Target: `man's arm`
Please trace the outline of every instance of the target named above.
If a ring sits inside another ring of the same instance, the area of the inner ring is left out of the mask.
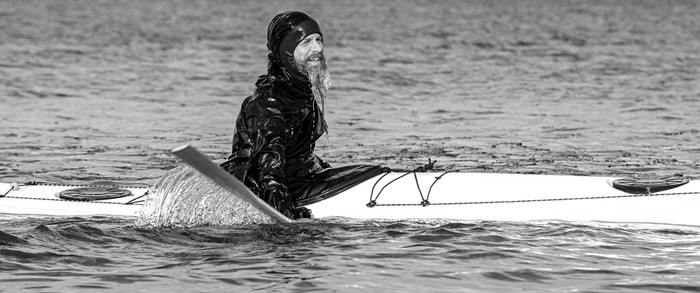
[[[285,159],[285,149],[290,131],[283,118],[276,115],[267,118],[263,125],[259,125],[257,138],[260,144],[260,148],[257,155],[258,177],[258,183],[261,188],[260,195],[266,202],[279,211],[289,217],[292,217],[291,195],[288,189],[284,171]]]

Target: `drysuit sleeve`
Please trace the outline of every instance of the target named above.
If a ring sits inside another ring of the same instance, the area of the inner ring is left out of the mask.
[[[291,197],[288,188],[284,172],[285,158],[285,149],[290,131],[287,125],[281,115],[276,115],[266,115],[264,121],[260,121],[261,125],[258,125],[258,132],[257,136],[259,145],[256,160],[256,164],[258,168],[258,183],[261,188],[259,196],[273,207],[282,213],[288,216],[291,208]]]
[[[292,219],[308,218],[312,217],[311,211],[303,207],[294,207],[284,171],[285,162],[285,154],[287,141],[291,132],[282,117],[274,116],[267,120],[259,130],[259,136],[261,143],[257,158],[257,163],[259,171],[258,183],[261,188],[259,196],[279,212]]]

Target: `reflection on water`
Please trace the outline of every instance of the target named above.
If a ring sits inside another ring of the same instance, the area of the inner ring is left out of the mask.
[[[124,291],[248,291],[257,290],[281,292],[335,291],[392,292],[552,292],[576,291],[597,292],[696,292],[700,289],[699,266],[700,230],[689,227],[656,227],[548,222],[537,223],[418,221],[354,221],[346,219],[332,219],[285,225],[268,224],[145,229],[133,226],[129,222],[113,218],[27,219],[6,221],[0,217],[0,264],[2,289],[9,291],[76,291],[93,292],[97,289]]]

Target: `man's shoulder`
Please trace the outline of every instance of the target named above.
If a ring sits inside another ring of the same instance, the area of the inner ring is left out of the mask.
[[[269,111],[276,113],[279,113],[282,106],[282,101],[277,97],[270,91],[266,89],[262,89],[258,88],[255,92],[244,100],[244,107],[247,109],[264,112]]]
[[[266,105],[279,104],[280,102],[278,98],[271,90],[264,88],[257,88],[246,100],[247,102],[253,104],[262,104]]]

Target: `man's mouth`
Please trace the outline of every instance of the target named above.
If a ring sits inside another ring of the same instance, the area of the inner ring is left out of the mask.
[[[307,62],[319,62],[323,59],[322,55],[318,54],[314,54],[316,55],[312,55],[309,59],[308,57]]]

